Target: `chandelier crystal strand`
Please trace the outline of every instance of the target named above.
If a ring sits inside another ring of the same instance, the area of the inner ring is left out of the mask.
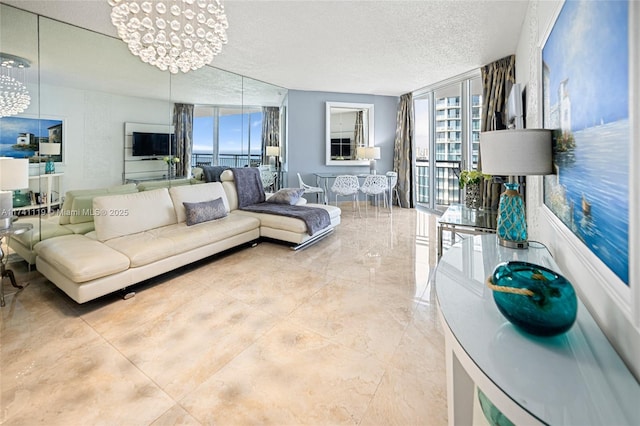
[[[30,104],[31,99],[28,91],[26,87],[19,79],[25,80],[25,68],[29,68],[29,61],[9,54],[0,53],[0,117],[10,116],[19,114],[25,111]]]
[[[130,51],[144,62],[175,74],[179,71],[186,72],[197,69],[211,62],[214,56],[221,52],[222,46],[227,43],[227,31],[228,23],[221,0],[177,0],[147,1],[107,0],[112,7],[111,20],[118,32],[118,36],[128,45]]]

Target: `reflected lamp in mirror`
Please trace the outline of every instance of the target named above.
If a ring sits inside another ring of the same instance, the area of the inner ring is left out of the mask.
[[[496,231],[500,245],[512,248],[528,248],[528,238],[524,202],[518,191],[519,185],[514,176],[546,175],[553,173],[551,130],[539,129],[520,129],[516,130],[504,130],[485,132],[480,133],[480,152],[482,168],[482,173],[498,176],[509,176],[509,181],[505,184],[506,190],[500,196]]]
[[[61,144],[57,143],[39,143],[39,152],[41,156],[45,156],[47,159],[45,166],[45,174],[50,174],[55,173],[55,165],[51,157],[55,155],[60,155],[61,151]]]
[[[370,174],[376,174],[376,160],[381,158],[381,152],[379,147],[366,147],[364,151],[364,157],[369,160],[370,160]]]
[[[13,212],[13,191],[23,189],[29,187],[29,166],[28,159],[16,159],[5,157],[0,158],[0,229],[5,229],[11,227]]]
[[[269,166],[271,170],[275,170],[276,168],[276,157],[279,157],[280,153],[279,147],[277,146],[267,146],[266,149],[266,155],[268,156],[269,160]]]

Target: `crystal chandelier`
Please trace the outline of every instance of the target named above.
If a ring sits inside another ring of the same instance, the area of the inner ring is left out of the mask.
[[[24,82],[25,73],[25,69],[29,67],[29,61],[12,55],[0,53],[0,117],[12,116],[24,112],[29,105],[31,99],[26,87],[20,80],[21,77]]]
[[[144,62],[175,74],[179,70],[186,73],[191,70],[195,70],[211,62],[214,56],[221,52],[222,45],[227,43],[226,31],[228,24],[221,0],[175,0],[147,1],[107,0],[112,7],[111,20],[118,32],[118,36],[128,45],[130,51]]]

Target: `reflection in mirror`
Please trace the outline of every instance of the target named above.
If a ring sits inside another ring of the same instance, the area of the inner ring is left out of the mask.
[[[0,44],[1,52],[7,46],[11,53],[31,60],[29,89],[33,96],[32,105],[20,116],[60,120],[63,124],[62,153],[55,165],[56,172],[64,173],[59,193],[72,189],[99,188],[129,181],[135,182],[150,179],[165,179],[171,176],[163,157],[175,155],[168,143],[165,155],[133,156],[132,135],[126,133],[127,124],[140,124],[172,129],[175,103],[194,105],[196,112],[194,120],[193,151],[189,157],[193,166],[199,161],[197,147],[204,145],[209,164],[220,164],[226,142],[233,141],[229,153],[243,158],[247,164],[261,162],[264,155],[261,118],[264,107],[277,107],[282,115],[287,96],[286,89],[207,66],[189,73],[172,75],[142,62],[130,52],[121,40],[0,4],[2,22]],[[205,130],[196,124],[200,106],[210,119]],[[282,133],[277,141],[286,153],[286,141]],[[186,167],[185,176],[192,172]],[[198,134],[206,136],[198,140]]]
[[[326,107],[326,165],[366,165],[370,163],[364,158],[364,147],[373,146],[374,136],[373,132],[374,126],[374,104],[327,102]]]

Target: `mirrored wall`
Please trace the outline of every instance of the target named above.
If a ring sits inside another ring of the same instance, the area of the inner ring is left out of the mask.
[[[30,159],[30,175],[44,175],[46,161],[54,162],[54,174],[60,176],[49,190],[42,187],[51,179],[32,178],[30,191],[39,193],[50,192],[54,200],[61,198],[65,190],[111,186],[128,181],[177,177],[166,160],[176,154],[171,139],[157,141],[134,152],[132,132],[159,134],[172,132],[174,104],[194,104],[193,150],[190,159],[192,164],[227,164],[227,158],[232,158],[236,166],[259,164],[265,160],[261,138],[263,111],[267,108],[277,108],[284,122],[288,90],[209,66],[188,73],[175,75],[157,70],[131,54],[124,43],[118,39],[70,25],[0,3],[0,52],[24,58],[31,63],[23,75],[31,100],[27,110],[17,115],[0,118],[0,156],[26,157]],[[278,162],[280,170],[287,170],[285,126],[282,122],[279,135],[280,155]],[[41,143],[50,140],[60,144],[60,153],[51,155],[40,151]]]

